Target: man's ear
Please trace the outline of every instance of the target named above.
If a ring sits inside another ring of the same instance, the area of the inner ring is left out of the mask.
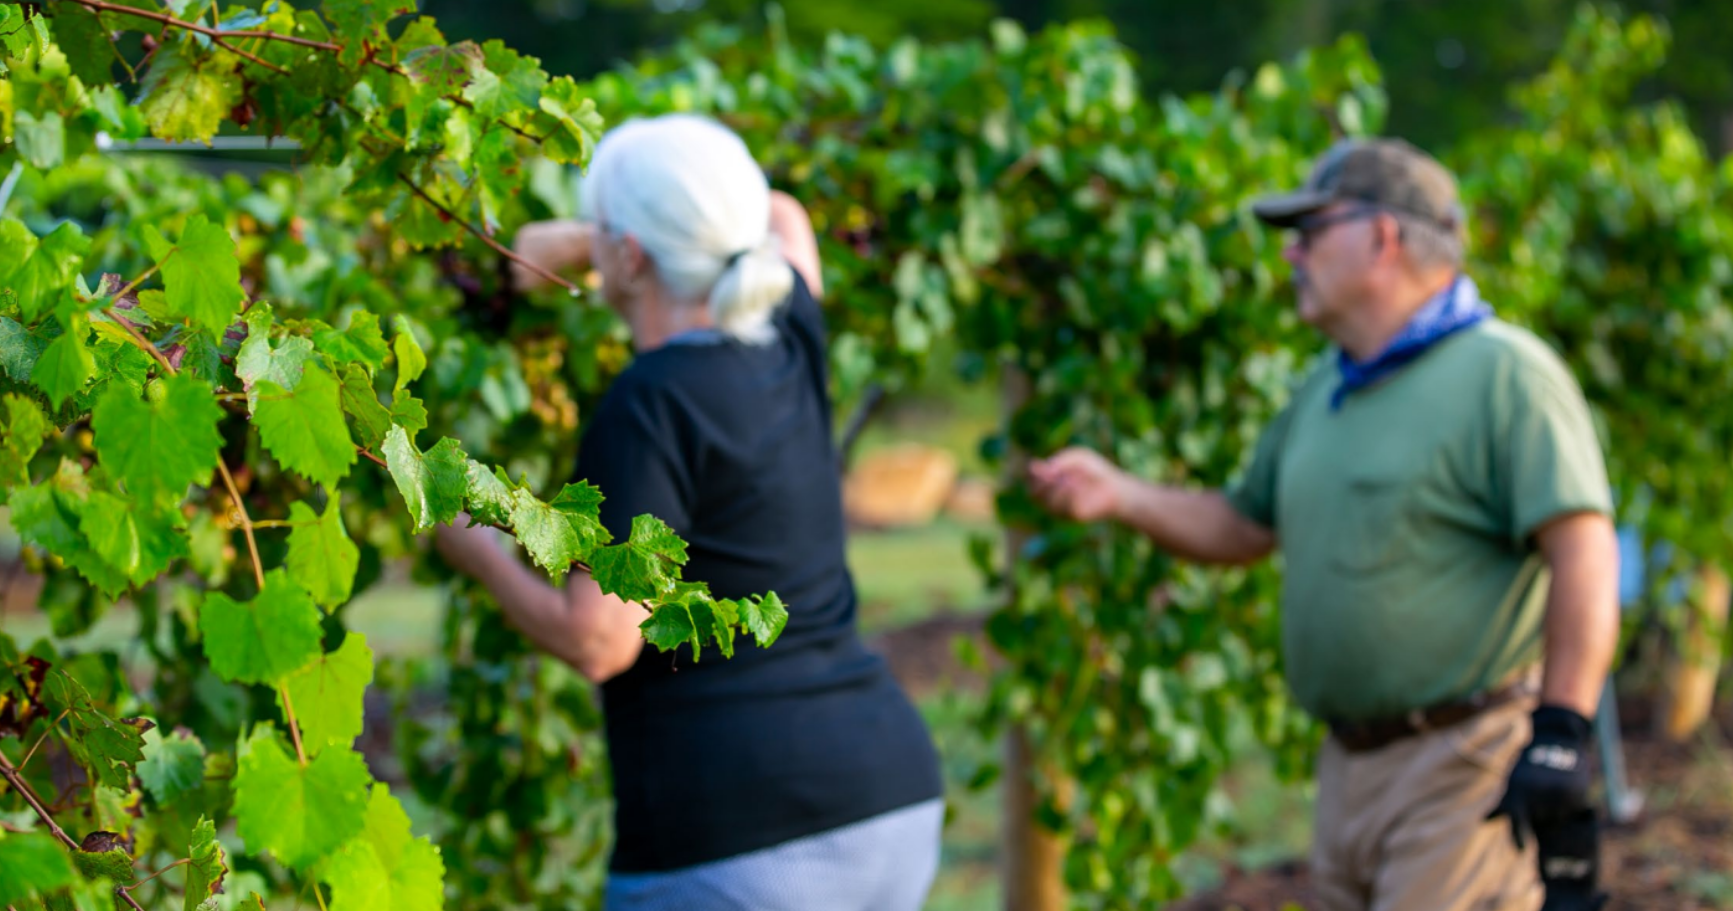
[[[1395,217],[1386,213],[1380,213],[1373,219],[1374,251],[1379,260],[1387,256],[1393,258],[1401,256],[1401,225]]]

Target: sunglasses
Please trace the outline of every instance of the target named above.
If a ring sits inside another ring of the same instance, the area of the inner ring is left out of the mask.
[[[1333,226],[1381,214],[1381,210],[1375,207],[1366,206],[1341,210],[1331,214],[1315,214],[1304,216],[1296,220],[1294,227],[1296,232],[1298,245],[1301,250],[1307,250],[1317,238]]]

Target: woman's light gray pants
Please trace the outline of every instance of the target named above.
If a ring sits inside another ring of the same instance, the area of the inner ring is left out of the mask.
[[[610,874],[606,889],[605,911],[919,911],[938,869],[944,800],[934,799],[841,827],[735,857],[666,872]]]

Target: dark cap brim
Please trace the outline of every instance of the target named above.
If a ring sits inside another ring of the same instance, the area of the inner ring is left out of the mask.
[[[1333,196],[1325,192],[1302,190],[1289,193],[1265,197],[1254,202],[1252,206],[1253,213],[1263,222],[1279,228],[1292,228],[1304,216],[1322,209],[1335,201]]]

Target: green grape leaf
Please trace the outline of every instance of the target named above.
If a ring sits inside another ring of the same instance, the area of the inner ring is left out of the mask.
[[[363,693],[374,676],[373,654],[362,634],[350,631],[339,650],[319,657],[287,678],[284,683],[296,716],[305,749],[312,755],[330,744],[348,750],[363,728]]]
[[[538,60],[517,54],[497,39],[483,43],[484,67],[475,72],[473,80],[464,92],[464,97],[474,104],[477,115],[484,118],[497,118],[521,109],[536,109],[543,88],[548,82],[547,74],[540,69]]]
[[[178,500],[190,485],[208,486],[219,457],[222,439],[217,427],[224,414],[208,387],[201,381],[180,374],[160,378],[163,388],[162,398],[149,402],[123,384],[112,384],[95,406],[91,420],[98,457],[103,467],[141,498],[172,493]]]
[[[59,112],[47,111],[39,117],[28,111],[20,110],[14,116],[14,140],[19,154],[35,168],[46,170],[58,167],[65,158],[65,124]]]
[[[74,316],[67,330],[46,347],[32,370],[31,380],[56,407],[86,386],[95,373],[95,361],[85,341],[89,333],[88,319],[82,316]]]
[[[392,416],[380,402],[371,380],[364,369],[354,364],[344,365],[342,373],[341,401],[343,410],[350,418],[354,429],[363,446],[377,453],[392,425]]]
[[[551,159],[566,164],[582,164],[586,162],[606,125],[594,102],[568,77],[563,76],[552,80],[542,93],[538,103],[541,115],[537,120],[538,133],[544,137],[540,150]]]
[[[390,409],[390,416],[393,423],[405,429],[412,437],[428,426],[428,414],[422,402],[415,397],[406,392],[394,395]]]
[[[194,60],[191,39],[176,40],[170,39],[155,53],[144,79],[139,107],[154,136],[170,141],[209,140],[241,99],[242,82],[233,71],[233,56],[203,55]]]
[[[409,329],[406,321],[401,321],[399,330],[393,340],[393,349],[397,362],[397,375],[394,391],[395,395],[403,393],[407,386],[421,376],[427,365],[426,356],[413,334]]]
[[[375,783],[370,797],[365,831],[332,858],[322,878],[332,887],[332,911],[436,911],[443,906],[444,864],[438,847],[424,838],[412,837],[409,819],[384,783]]]
[[[124,850],[117,849],[108,851],[96,852],[80,850],[72,854],[75,866],[82,875],[88,879],[105,879],[114,885],[131,885],[138,878],[133,866],[133,858]]]
[[[97,14],[75,4],[57,7],[51,21],[55,42],[66,56],[73,75],[77,76],[87,87],[102,86],[112,81],[112,69],[116,59],[114,46]]]
[[[736,602],[740,622],[757,641],[760,646],[767,647],[775,642],[785,627],[788,619],[786,607],[775,593],[771,592],[758,599],[747,598]]]
[[[466,494],[467,508],[474,519],[486,524],[509,527],[513,498],[513,488],[501,469],[489,472],[486,467],[473,460],[466,460],[465,467],[467,487]]]
[[[15,486],[29,485],[28,464],[55,428],[34,401],[21,395],[7,394],[0,401],[3,405],[5,416],[5,429],[4,444],[0,446],[0,482]]]
[[[382,333],[377,316],[370,311],[358,310],[352,315],[350,327],[344,330],[326,328],[316,331],[313,340],[313,345],[334,364],[358,363],[364,365],[370,376],[382,368],[389,350]]]
[[[58,556],[106,594],[114,595],[127,588],[127,575],[111,565],[91,548],[87,533],[81,530],[90,493],[89,485],[80,464],[64,459],[53,477],[41,484],[12,490],[9,497],[11,523],[22,539]],[[101,521],[107,517],[98,514],[94,519]]]
[[[463,41],[446,47],[441,36],[433,35],[434,42],[411,50],[404,58],[404,64],[411,80],[437,96],[457,95],[484,64],[482,52],[473,42]],[[399,41],[400,49],[410,37],[407,31]]]
[[[711,599],[706,590],[701,597],[688,599],[687,604],[693,618],[697,640],[693,643],[695,660],[698,653],[698,644],[706,640],[716,642],[725,658],[732,658],[734,654],[735,631],[739,623],[739,602],[723,599]]]
[[[234,368],[236,376],[248,386],[249,410],[257,411],[258,383],[268,381],[285,390],[293,391],[299,386],[307,363],[316,357],[312,340],[294,335],[274,344],[270,336],[273,316],[270,306],[261,304],[250,308],[245,315],[248,332],[235,357]]]
[[[144,231],[147,246],[160,264],[165,287],[167,315],[174,319],[185,319],[214,338],[220,339],[234,321],[246,296],[241,285],[235,242],[223,226],[211,223],[201,212],[190,218],[178,242],[170,246],[154,226],[146,225]]]
[[[238,832],[250,854],[273,853],[281,863],[300,871],[327,857],[365,829],[368,790],[372,778],[361,755],[351,750],[325,749],[303,766],[287,753],[269,727],[261,727],[249,741],[239,759],[235,782],[234,813]]]
[[[295,391],[289,392],[267,380],[258,385],[259,401],[254,420],[264,445],[279,462],[289,469],[329,489],[348,474],[358,455],[344,419],[337,381],[322,368],[308,368]]]
[[[564,578],[573,563],[583,556],[583,542],[564,514],[538,499],[528,490],[519,489],[513,492],[510,511],[511,524],[517,538],[536,564],[544,568],[556,582]]]
[[[290,572],[309,592],[318,604],[332,609],[349,599],[359,562],[359,549],[347,535],[337,503],[334,499],[327,505],[323,516],[315,515],[307,504],[297,501],[290,506],[290,521],[296,524],[289,536],[286,564]]]
[[[64,718],[72,736],[64,737],[64,743],[76,762],[90,772],[92,778],[99,783],[123,792],[130,790],[134,768],[143,759],[144,733],[151,723],[138,719],[116,719],[97,707],[82,684],[62,669],[57,668],[50,671],[44,681],[42,699],[50,714]]]
[[[144,735],[143,758],[137,768],[137,774],[144,788],[159,804],[170,805],[186,794],[197,791],[203,787],[206,756],[203,744],[189,732],[177,731],[165,737],[160,730],[154,729]]]
[[[202,911],[204,905],[220,892],[224,876],[227,871],[224,850],[217,838],[214,823],[209,819],[201,816],[189,839],[189,847],[186,884],[183,911]]]
[[[357,44],[379,33],[389,21],[397,16],[414,13],[416,9],[415,4],[398,0],[329,0],[322,4],[322,10],[335,27],[336,33],[351,43]]]
[[[85,532],[92,550],[112,567],[129,577],[137,570],[140,558],[138,530],[127,502],[116,496],[103,491],[92,491],[77,510],[80,530]]]
[[[384,443],[383,452],[388,468],[414,519],[416,531],[452,521],[463,507],[464,496],[468,487],[466,456],[455,439],[444,437],[426,454],[419,452],[403,427],[393,427]]]
[[[602,589],[630,601],[656,600],[674,591],[674,580],[668,569],[669,565],[683,565],[686,561],[686,545],[661,520],[649,515],[635,516],[628,542],[595,550],[591,557],[592,573]]]
[[[601,491],[585,481],[565,485],[550,503],[552,507],[564,514],[581,539],[581,547],[587,551],[612,540],[611,535],[599,520],[598,509],[605,498]]]
[[[50,836],[44,833],[6,833],[0,840],[0,904],[27,906],[39,896],[74,884],[76,875],[68,852]]]
[[[209,592],[199,610],[199,625],[212,670],[224,681],[276,685],[320,655],[320,614],[310,595],[279,568],[267,574],[264,589],[252,600],[242,604],[219,592]]]
[[[696,654],[699,644],[695,620],[688,606],[681,601],[659,605],[639,627],[646,641],[661,651],[670,651],[684,644],[692,645]]]
[[[63,297],[60,292],[73,287],[92,242],[72,220],[65,221],[39,241],[20,221],[0,219],[0,242],[10,246],[13,252],[0,265],[0,288],[11,287],[18,295],[18,304],[23,323],[32,324],[44,314],[50,312]]]
[[[0,366],[9,378],[19,383],[29,382],[34,367],[47,345],[23,326],[10,318],[0,317]]]

